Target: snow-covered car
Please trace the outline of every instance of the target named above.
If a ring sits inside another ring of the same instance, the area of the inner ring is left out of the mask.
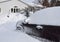
[[[20,24],[17,23],[17,25],[20,25],[20,26],[17,26],[17,28],[19,28],[21,30],[23,28],[25,29],[25,27],[35,28],[33,30],[39,31],[37,32],[38,34],[40,34],[39,37],[42,37],[47,39],[52,40],[56,42],[59,42],[60,39],[60,7],[59,6],[57,7],[46,8],[46,9],[43,9],[34,13],[34,14],[30,15],[30,17],[28,17],[28,19],[27,18],[25,22],[22,22],[22,26]],[[38,32],[40,32],[40,33],[38,33]],[[21,27],[23,27],[21,28]],[[21,27],[20,26],[21,26]]]

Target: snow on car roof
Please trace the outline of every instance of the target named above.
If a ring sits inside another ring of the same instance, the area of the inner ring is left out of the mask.
[[[58,7],[54,7],[43,9],[39,11],[34,13],[34,14],[29,17],[30,19],[29,23],[40,24],[53,25],[60,25],[60,6]]]

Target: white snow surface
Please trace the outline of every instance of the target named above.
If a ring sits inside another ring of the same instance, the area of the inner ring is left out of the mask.
[[[17,14],[12,14],[8,15],[10,16],[8,19],[7,15],[3,14],[4,15],[0,15],[0,42],[40,42],[40,41],[36,39],[31,37],[26,34],[19,31],[19,32],[15,30],[16,28],[16,23],[17,21],[25,19],[27,17],[23,17],[25,16],[20,14],[15,15]]]
[[[12,13],[10,14],[2,14],[0,17],[0,24],[2,24],[8,22],[13,22],[11,21],[16,22],[20,20],[24,20],[26,17],[24,15],[17,13]],[[9,18],[6,16],[9,15]]]
[[[60,6],[56,7],[46,8],[36,12],[28,18],[31,20],[27,21],[32,24],[39,24],[52,25],[56,25],[60,26]]]

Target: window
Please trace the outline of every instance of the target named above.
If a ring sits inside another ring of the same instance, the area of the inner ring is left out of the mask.
[[[11,13],[17,13],[21,10],[16,6],[13,7],[15,8],[11,8]]]
[[[13,12],[13,8],[11,8],[11,12]]]
[[[16,9],[16,12],[19,12],[19,9]]]

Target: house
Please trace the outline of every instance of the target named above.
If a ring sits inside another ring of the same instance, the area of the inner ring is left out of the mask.
[[[25,9],[23,8],[28,7],[25,3],[20,0],[7,0],[3,1],[0,1],[0,16],[2,14],[6,14],[18,12],[22,9]]]

